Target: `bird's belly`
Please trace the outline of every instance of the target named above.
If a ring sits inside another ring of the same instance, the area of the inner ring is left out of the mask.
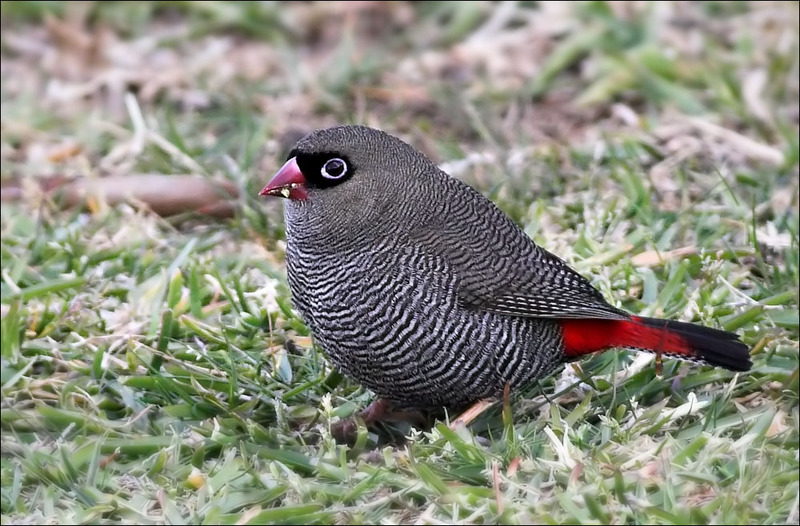
[[[289,267],[290,285],[295,303],[322,349],[337,368],[380,396],[406,407],[458,406],[501,393],[507,382],[513,387],[528,382],[550,369],[555,359],[554,338],[560,338],[559,331],[553,322],[510,317],[466,308],[459,305],[456,284],[446,270],[433,264],[397,265],[390,268],[370,266],[366,260],[345,272],[330,268],[302,266],[296,260]],[[552,349],[539,348],[548,341]]]

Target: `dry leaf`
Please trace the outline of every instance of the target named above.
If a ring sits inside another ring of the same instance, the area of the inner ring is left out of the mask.
[[[660,265],[672,260],[680,258],[689,255],[697,254],[697,247],[692,246],[689,246],[667,251],[658,251],[652,250],[643,252],[632,257],[630,262],[636,266],[641,266],[650,267]]]
[[[770,438],[777,435],[782,433],[788,429],[787,425],[785,423],[786,413],[779,409],[775,414],[770,425],[765,434],[766,437]]]

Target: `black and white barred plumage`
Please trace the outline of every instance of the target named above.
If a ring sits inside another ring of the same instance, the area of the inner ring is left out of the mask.
[[[717,341],[712,329],[683,330],[677,325],[654,328],[654,320],[633,317],[607,303],[592,285],[558,258],[539,247],[493,203],[467,185],[447,175],[411,146],[383,132],[360,126],[343,126],[314,132],[297,143],[286,164],[261,194],[288,196],[285,207],[288,276],[294,304],[333,365],[382,397],[407,407],[459,406],[501,393],[506,383],[516,388],[543,376],[565,361],[608,347],[639,345],[652,350],[716,363],[718,351],[701,338]],[[735,357],[721,365],[741,370],[749,367],[747,348],[732,334],[726,333],[721,351]],[[583,319],[600,343],[596,347],[582,328]],[[659,341],[662,332],[665,336],[663,350]],[[694,338],[703,345],[693,349]]]

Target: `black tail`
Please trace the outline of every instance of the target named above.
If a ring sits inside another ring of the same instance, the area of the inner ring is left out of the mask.
[[[729,332],[684,322],[644,317],[635,317],[636,320],[647,326],[664,330],[679,337],[684,340],[688,351],[670,352],[666,353],[681,358],[701,362],[735,371],[748,371],[752,365],[748,346],[742,342],[736,334]]]

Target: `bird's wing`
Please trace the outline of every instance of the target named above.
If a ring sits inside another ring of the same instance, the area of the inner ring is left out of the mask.
[[[456,181],[448,208],[421,223],[411,232],[410,240],[413,245],[444,261],[450,272],[456,273],[459,300],[468,307],[514,316],[546,318],[587,318],[628,319],[629,315],[607,303],[598,290],[585,278],[569,267],[563,260],[539,247],[507,216],[490,201],[462,183]]]
[[[509,280],[504,283],[498,282],[496,273],[492,279],[487,273],[483,275],[490,280],[480,284],[469,278],[460,280],[459,295],[465,305],[484,310],[514,316],[546,318],[583,318],[628,319],[629,315],[607,303],[598,290],[594,288],[588,280],[570,268],[564,261],[538,247],[538,253],[522,261],[516,262],[523,268],[516,270],[507,270],[503,278]],[[464,268],[458,273],[463,275],[470,270]]]

